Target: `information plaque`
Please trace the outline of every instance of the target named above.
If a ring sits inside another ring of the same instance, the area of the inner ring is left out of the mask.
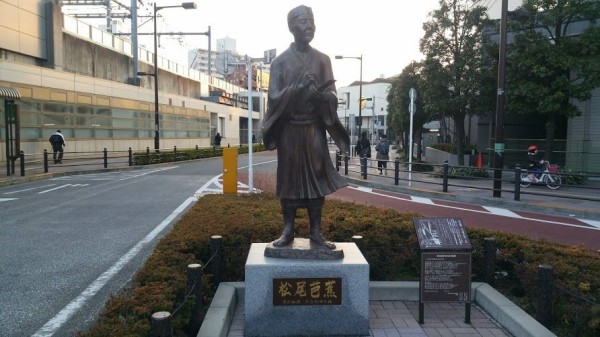
[[[423,302],[454,302],[465,303],[465,322],[470,323],[471,255],[472,247],[462,220],[455,218],[414,218],[413,222],[419,244],[421,259],[419,302],[419,322],[423,324],[424,310]]]

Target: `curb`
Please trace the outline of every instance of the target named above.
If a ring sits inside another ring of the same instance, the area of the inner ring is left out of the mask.
[[[488,315],[515,337],[556,337],[556,335],[542,325],[487,283],[473,282],[471,289],[473,303],[477,303]],[[245,286],[244,282],[222,282],[217,289],[197,337],[226,337],[234,315],[236,305],[244,301]],[[370,301],[395,300],[418,301],[419,282],[389,281],[370,281],[369,297]]]

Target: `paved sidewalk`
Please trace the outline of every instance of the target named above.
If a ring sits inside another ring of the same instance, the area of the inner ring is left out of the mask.
[[[418,324],[418,282],[404,282],[398,281],[376,282],[371,281],[369,292],[369,337],[555,337],[555,335],[492,287],[484,283],[472,283],[471,294],[471,317],[470,324],[465,323],[465,305],[458,303],[424,303],[424,324]],[[223,282],[219,286],[197,337],[212,337],[216,336],[233,337],[242,337],[244,333],[244,309],[245,287],[243,282]]]
[[[379,300],[369,302],[369,337],[452,337],[456,336],[483,337],[508,337],[513,336],[503,328],[480,308],[474,304],[471,309],[471,324],[464,323],[464,305],[452,303],[425,303],[425,322],[422,326],[418,322],[418,301],[384,301]],[[226,337],[244,337],[244,309],[243,304],[236,307],[233,319]]]

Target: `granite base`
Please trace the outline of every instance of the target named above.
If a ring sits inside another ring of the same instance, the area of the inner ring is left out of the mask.
[[[337,260],[321,260],[285,259],[265,257],[264,253],[267,243],[253,243],[251,247],[246,264],[245,277],[245,323],[244,336],[249,337],[302,336],[363,336],[369,334],[369,265],[355,243],[336,243],[344,252],[344,258]],[[342,283],[339,292],[331,292],[329,298],[322,292],[317,296],[310,284],[319,280],[331,280]],[[291,288],[280,290],[281,284],[290,284]]]

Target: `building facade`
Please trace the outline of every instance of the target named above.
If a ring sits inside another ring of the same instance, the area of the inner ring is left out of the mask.
[[[133,75],[132,46],[128,40],[101,30],[61,13],[61,7],[55,0],[0,0],[0,87],[17,90],[21,97],[17,102],[20,148],[26,155],[39,154],[49,148],[48,137],[59,128],[67,138],[67,152],[102,151],[105,147],[111,151],[154,148],[155,114],[153,77],[140,77],[139,85],[130,84]],[[222,143],[234,145],[246,142],[248,130],[243,130],[242,125],[248,125],[248,115],[253,119],[254,131],[260,128],[258,112],[248,113],[247,104],[245,109],[236,103],[230,105],[217,103],[203,99],[215,91],[241,96],[248,95],[247,90],[218,78],[210,76],[158,56],[159,85],[158,104],[160,148],[211,146],[214,133],[219,132],[224,137]],[[143,48],[139,48],[139,71],[154,73],[153,53]],[[5,145],[7,137],[4,104],[0,104],[0,161],[6,161]]]

